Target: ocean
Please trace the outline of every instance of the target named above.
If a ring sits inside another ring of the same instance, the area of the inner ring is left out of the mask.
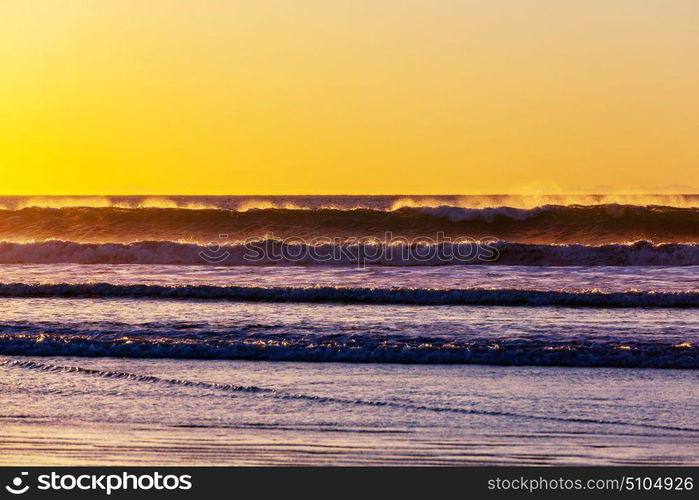
[[[0,197],[0,450],[3,464],[266,464],[354,465],[558,464],[699,464],[699,398],[695,397],[699,359],[699,195],[648,195],[518,196],[484,196]]]

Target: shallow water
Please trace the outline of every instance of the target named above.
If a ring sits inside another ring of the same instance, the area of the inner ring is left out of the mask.
[[[382,363],[437,363],[685,368],[699,368],[699,297],[696,291],[696,268],[593,268],[464,267],[447,268],[325,268],[321,271],[300,267],[269,268],[186,266],[25,265],[4,267],[0,287],[0,355],[28,355],[111,356],[141,358],[232,359]],[[50,276],[56,284],[45,283]]]
[[[699,403],[696,397],[697,372],[684,371],[587,368],[451,366],[225,361],[157,360],[16,357],[13,364],[0,363],[0,377],[3,381],[0,451],[1,463],[66,464],[247,464],[559,464],[699,464]],[[65,371],[62,367],[81,367],[84,371]]]

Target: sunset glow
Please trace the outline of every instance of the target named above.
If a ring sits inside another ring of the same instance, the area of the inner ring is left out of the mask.
[[[5,0],[0,5],[0,163],[4,175],[0,194],[110,194],[487,193],[694,192],[699,184],[699,102],[698,98],[699,4],[692,0],[649,1],[469,1],[269,0],[246,2],[207,0],[153,1],[119,0]]]

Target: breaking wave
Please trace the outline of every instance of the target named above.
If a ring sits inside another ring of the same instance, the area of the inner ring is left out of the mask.
[[[641,291],[607,292],[596,290],[562,291],[509,288],[386,288],[322,286],[310,287],[275,287],[196,285],[168,285],[91,283],[71,284],[66,283],[48,284],[5,283],[0,285],[0,297],[93,298],[112,298],[233,301],[294,302],[302,303],[327,302],[354,304],[468,305],[497,306],[551,306],[617,308],[657,307],[666,308],[699,308],[699,291]]]
[[[273,207],[231,210],[205,206],[193,208],[173,207],[149,207],[128,208],[115,206],[93,207],[28,207],[16,209],[0,209],[0,237],[14,241],[36,241],[55,239],[83,242],[112,242],[129,243],[148,240],[206,243],[217,240],[224,234],[229,241],[243,241],[249,238],[265,238],[273,235],[278,238],[359,238],[368,237],[385,238],[386,232],[398,237],[434,237],[438,234],[453,238],[464,237],[481,238],[487,236],[513,242],[540,244],[583,244],[594,245],[642,240],[672,243],[699,243],[699,208],[605,204],[601,205],[545,205],[532,208],[495,207],[473,208],[454,206],[417,206],[392,209],[362,208],[283,208]]]
[[[408,266],[485,264],[492,265],[554,266],[699,266],[699,244],[682,244],[678,243],[656,244],[646,241],[623,244],[587,245],[575,244],[555,245],[514,243],[503,241],[458,243],[407,244],[357,243],[313,245],[295,242],[289,243],[275,239],[236,244],[213,245],[168,241],[146,241],[130,243],[84,243],[56,240],[23,243],[0,241],[0,264],[51,264],[55,263],[108,264],[196,265],[213,264],[222,266],[287,265],[350,266],[363,265]]]
[[[119,338],[104,338],[82,335],[0,335],[0,355],[96,357],[249,360],[317,362],[444,364],[480,364],[522,366],[626,367],[699,369],[699,347],[686,343],[625,341],[621,342],[586,341],[566,342],[557,341],[546,342],[525,340],[471,341],[414,337],[354,336],[348,337],[309,335],[302,337],[273,335],[231,339],[213,338],[197,338],[185,339],[131,335]],[[260,392],[252,388],[238,388],[242,390]]]

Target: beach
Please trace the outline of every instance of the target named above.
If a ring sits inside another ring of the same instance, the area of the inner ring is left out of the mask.
[[[0,455],[4,465],[327,465],[698,465],[699,426],[695,371],[682,370],[514,367],[217,361],[149,360],[13,357],[19,365],[0,365],[4,387]]]
[[[635,205],[557,205],[529,208],[448,206],[459,201],[447,197],[428,207],[395,208],[395,199],[380,197],[292,198],[251,208],[243,198],[170,199],[175,206],[140,206],[141,198],[106,200],[109,206],[80,206],[80,200],[50,200],[42,206],[23,206],[18,199],[4,200],[0,225],[7,239],[0,244],[0,420],[0,462],[11,465],[698,465],[699,407],[695,389],[699,364],[699,252],[696,242],[696,208]],[[419,239],[419,226],[428,224],[438,233],[463,236],[507,229],[518,238],[451,242]],[[179,223],[196,225],[213,237],[161,238]],[[283,227],[300,235],[295,240],[273,237],[265,231]],[[663,221],[664,240],[656,240],[653,225],[637,218]],[[400,241],[360,240],[390,230]],[[338,242],[317,241],[316,236],[343,234]],[[621,220],[625,236],[612,237]],[[22,237],[32,231],[42,236],[36,241]],[[559,243],[559,233],[576,243]],[[30,221],[57,220],[37,226]]]

